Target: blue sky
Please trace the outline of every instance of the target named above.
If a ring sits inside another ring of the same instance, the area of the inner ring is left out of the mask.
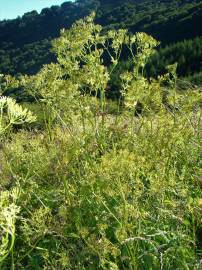
[[[36,10],[39,12],[40,12],[42,8],[49,7],[53,5],[59,5],[66,1],[64,0],[0,0],[0,20],[7,19],[12,19],[18,17],[16,16],[21,16],[26,12],[33,11],[31,10]]]

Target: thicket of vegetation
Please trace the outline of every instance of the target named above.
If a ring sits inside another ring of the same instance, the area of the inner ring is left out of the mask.
[[[93,10],[97,11],[96,22],[102,25],[107,29],[127,28],[132,34],[138,31],[148,33],[162,42],[162,47],[186,39],[192,39],[202,35],[201,25],[202,19],[202,0],[171,0],[167,1],[163,0],[158,1],[154,0],[126,0],[122,1],[114,0],[78,0],[74,2],[66,2],[59,6],[53,6],[50,8],[44,8],[40,14],[34,11],[24,14],[21,18],[19,17],[13,20],[5,20],[0,22],[0,72],[15,75],[18,73],[27,74],[34,74],[41,68],[44,63],[50,63],[54,58],[53,54],[49,50],[52,38],[58,37],[60,28],[69,28],[77,19],[82,18],[88,14]],[[178,50],[179,46],[184,46],[184,43],[176,45],[179,56],[173,52],[175,45],[171,45],[170,51],[172,54],[167,61],[172,57],[174,62],[179,60],[179,67],[182,63],[183,74],[198,72],[198,66],[191,65],[191,71],[189,70],[189,55],[190,48],[195,50],[195,42],[187,41],[189,47],[182,51]],[[201,53],[197,52],[197,54],[192,54],[193,61],[199,63],[198,57],[201,59]],[[185,57],[185,62],[182,58]]]
[[[1,75],[0,121],[0,137],[1,141],[0,156],[0,269],[26,269],[118,270],[201,269],[202,199],[200,171],[200,91],[187,91],[179,92],[176,87],[176,65],[168,66],[167,73],[155,79],[147,79],[144,75],[145,65],[158,43],[153,37],[141,32],[131,35],[125,30],[109,31],[103,34],[102,27],[93,23],[94,14],[83,20],[77,21],[70,30],[61,30],[61,36],[52,43],[57,57],[57,63],[44,66],[35,76],[22,76],[17,79]],[[123,46],[128,49],[134,67],[120,74],[121,86],[121,94],[117,103],[107,100],[108,83],[118,64]],[[37,100],[32,104],[16,104],[14,100],[3,96],[8,89],[21,85]],[[106,52],[112,64],[107,68],[102,62]]]

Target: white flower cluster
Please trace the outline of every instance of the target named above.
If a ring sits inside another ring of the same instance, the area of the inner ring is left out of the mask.
[[[17,104],[15,100],[9,97],[0,96],[0,135],[1,135],[9,128],[14,124],[18,125],[26,123],[31,123],[35,121],[36,121],[36,117],[27,109],[24,109],[23,107],[18,104]]]
[[[6,258],[12,249],[14,244],[15,238],[15,224],[17,216],[20,210],[20,208],[13,202],[17,199],[16,198],[15,194],[11,192],[6,191],[4,192],[0,192],[0,233],[1,237],[0,244],[0,263]],[[12,203],[10,203],[10,198],[14,199]]]

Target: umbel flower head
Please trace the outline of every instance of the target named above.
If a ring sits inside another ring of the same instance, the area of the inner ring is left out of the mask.
[[[0,264],[2,263],[11,251],[14,245],[15,237],[15,224],[19,211],[20,213],[20,209],[15,203],[18,195],[18,191],[19,190],[15,189],[11,192],[7,191],[1,191],[0,194],[0,236],[1,234],[0,241]]]
[[[0,98],[0,135],[1,135],[9,128],[13,125],[18,125],[26,123],[31,123],[37,120],[36,119],[36,118],[28,109],[24,108],[18,104],[17,104],[15,100],[9,97],[5,97],[3,96],[1,97]]]

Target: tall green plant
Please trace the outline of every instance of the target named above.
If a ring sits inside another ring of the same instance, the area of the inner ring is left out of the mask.
[[[57,55],[58,63],[44,66],[39,73],[34,76],[20,78],[26,90],[32,91],[43,110],[47,128],[34,132],[25,131],[13,134],[12,140],[5,140],[1,154],[0,174],[2,178],[2,189],[8,189],[6,200],[1,200],[0,208],[3,225],[1,235],[5,235],[2,246],[2,269],[6,270],[12,267],[17,269],[106,270],[111,269],[118,270],[201,269],[197,241],[197,235],[201,225],[201,199],[199,158],[200,96],[199,91],[182,93],[177,91],[175,66],[170,66],[167,74],[154,80],[144,78],[143,73],[146,62],[158,44],[156,40],[144,33],[138,33],[131,36],[126,30],[103,32],[102,27],[93,23],[94,14],[78,22],[70,29],[62,31],[60,37],[53,42],[53,49]],[[109,103],[106,97],[107,85],[121,57],[124,48],[128,48],[134,67],[122,74],[122,110],[117,114],[110,114],[106,111]],[[6,127],[5,123],[10,124],[3,134],[15,123],[21,123],[34,120],[25,117],[27,113],[12,100],[2,97],[2,126]],[[17,201],[13,200],[11,187],[17,183],[21,186]],[[134,111],[138,103],[143,105],[141,117],[134,117]],[[3,210],[11,216],[13,207],[16,211],[10,227]],[[21,113],[9,113],[8,105],[12,102],[13,110]],[[111,66],[105,66],[105,57],[111,58]],[[166,105],[163,99],[164,91],[168,91]],[[176,108],[175,114],[171,111]]]

